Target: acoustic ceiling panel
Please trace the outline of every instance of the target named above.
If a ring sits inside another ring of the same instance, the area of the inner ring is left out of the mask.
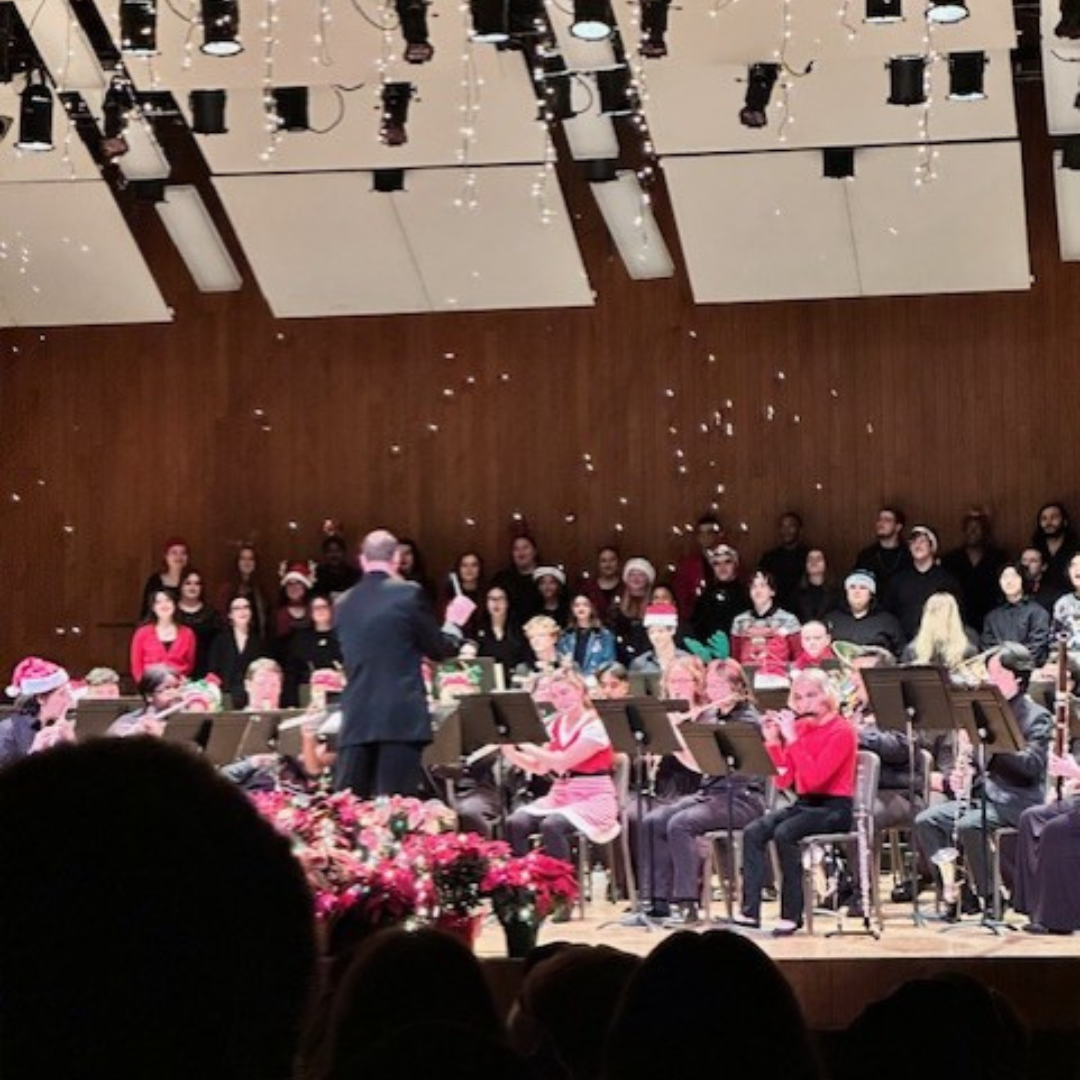
[[[1060,256],[1063,261],[1080,261],[1080,171],[1062,168],[1061,155],[1059,151],[1053,155],[1053,161],[1058,227]]]
[[[943,57],[930,65],[931,107],[889,105],[890,78],[884,59],[859,55],[843,61],[822,61],[805,77],[787,77],[788,93],[777,83],[767,112],[768,126],[758,129],[744,127],[738,118],[746,95],[746,67],[671,62],[652,65],[647,69],[648,100],[646,109],[655,146],[662,155],[728,150],[755,151],[845,145],[897,144],[915,142],[922,137],[921,122],[926,119],[929,136],[934,141],[968,140],[1015,137],[1017,131],[1009,56],[1004,52],[991,54],[985,73],[986,99],[974,101],[948,100],[949,77],[947,60]]]
[[[1080,41],[1056,36],[1055,31],[1062,18],[1059,0],[1043,0],[1040,15],[1042,64],[1048,128],[1050,134],[1069,134],[1080,133],[1080,110],[1076,107],[1080,96]]]
[[[291,317],[420,312],[430,307],[410,252],[402,242],[396,209],[390,196],[373,191],[370,173],[328,173],[249,177],[219,177],[214,182],[265,298],[276,317]]]
[[[1015,142],[942,146],[934,163],[936,178],[919,186],[912,182],[912,150],[905,148],[882,148],[860,152],[857,159],[858,180],[850,185],[853,227],[865,295],[890,295],[1030,289],[1030,277],[1020,145]]]
[[[462,192],[460,171],[420,171],[407,176],[407,192],[393,196],[399,210],[407,242],[414,256],[435,310],[469,310],[580,306],[591,306],[593,297],[557,178],[553,171],[539,194],[537,168],[520,167],[477,170],[472,209],[455,206]]]
[[[823,178],[821,154],[794,151],[790,153],[665,159],[663,164],[695,300],[699,303],[853,296],[860,292],[843,181]]]
[[[536,167],[480,169],[468,190],[464,170],[406,171],[403,192],[374,192],[369,172],[220,177],[214,181],[253,271],[274,314],[279,318],[523,307],[591,305],[592,297],[559,188],[553,177],[545,195],[551,218],[545,223],[535,194]]]
[[[47,326],[170,321],[169,311],[104,181],[84,181],[72,183],[0,183],[0,294],[10,325]]]

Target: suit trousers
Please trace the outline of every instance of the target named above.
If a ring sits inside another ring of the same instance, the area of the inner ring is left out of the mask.
[[[358,797],[367,799],[387,795],[415,796],[420,789],[422,780],[422,755],[425,744],[416,742],[374,742],[340,748],[334,770],[334,785],[336,790],[351,789]]]

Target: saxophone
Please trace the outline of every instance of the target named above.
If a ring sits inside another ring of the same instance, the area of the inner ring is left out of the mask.
[[[958,790],[954,792],[956,807],[953,824],[951,845],[940,849],[932,855],[931,861],[938,869],[942,882],[942,898],[945,903],[952,904],[958,902],[961,885],[965,879],[957,872],[960,854],[959,841],[959,824],[970,807],[974,774],[973,747],[962,731],[957,731],[957,749],[954,765],[954,773],[961,774],[962,780]]]

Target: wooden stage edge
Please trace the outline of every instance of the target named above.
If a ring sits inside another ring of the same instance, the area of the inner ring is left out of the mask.
[[[1005,919],[1013,927],[996,936],[967,919],[960,928],[944,932],[942,922],[916,927],[909,906],[886,905],[883,931],[879,940],[851,933],[831,938],[824,936],[836,927],[835,917],[818,917],[813,937],[804,932],[778,940],[769,933],[771,906],[767,905],[763,930],[743,931],[777,963],[796,992],[811,1028],[820,1031],[844,1029],[872,1002],[883,998],[906,980],[949,972],[969,975],[1004,994],[1032,1031],[1067,1031],[1080,1029],[1080,936],[1034,936],[1018,930],[1025,918],[1010,912]],[[674,932],[615,926],[627,905],[588,905],[586,916],[563,924],[544,924],[539,944],[561,941],[588,944],[604,944],[644,956]],[[478,956],[492,960],[490,974],[501,998],[512,997],[521,978],[520,963],[496,961],[506,953],[501,926],[486,924],[477,945]],[[845,920],[847,931],[861,929],[861,921]],[[724,929],[716,923],[700,926],[697,930]]]

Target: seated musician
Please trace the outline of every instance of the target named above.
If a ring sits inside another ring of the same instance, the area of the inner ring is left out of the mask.
[[[956,901],[949,900],[948,918],[957,918],[961,910],[972,915],[981,910],[979,898],[989,896],[988,868],[984,859],[982,828],[984,804],[987,829],[994,831],[1004,826],[1017,827],[1024,809],[1043,802],[1048,751],[1053,727],[1051,714],[1025,693],[1035,664],[1029,649],[1017,643],[1007,643],[989,655],[986,666],[988,679],[1006,697],[1026,744],[1019,752],[992,753],[984,776],[979,775],[973,758],[967,766],[955,769],[949,783],[953,792],[964,792],[968,796],[927,808],[916,817],[916,838],[923,853],[932,863],[934,854],[953,845],[954,833],[967,869],[961,892]]]
[[[752,821],[744,831],[744,890],[742,912],[734,918],[738,925],[759,926],[769,841],[775,842],[782,876],[780,919],[773,931],[776,936],[792,935],[801,925],[803,909],[801,838],[812,834],[849,831],[852,825],[856,767],[857,737],[853,724],[839,713],[839,695],[832,681],[818,668],[794,672],[786,711],[765,713],[761,728],[768,753],[779,770],[775,781],[780,788],[795,787],[796,802]]]
[[[579,831],[594,843],[607,843],[620,832],[616,791],[612,776],[614,757],[608,734],[591,704],[582,678],[571,670],[559,670],[541,677],[533,696],[538,702],[548,702],[556,711],[547,721],[550,740],[546,745],[502,746],[501,751],[508,761],[531,774],[550,774],[555,778],[548,794],[518,809],[507,821],[507,838],[515,854],[528,852],[531,837],[538,832],[544,852],[556,858],[570,859],[572,836]]]
[[[181,676],[167,664],[152,664],[146,668],[138,681],[137,690],[144,703],[141,708],[119,716],[107,730],[107,736],[122,737],[140,735],[161,736],[165,729],[165,723],[161,718],[161,713],[178,711],[181,703]]]
[[[74,703],[68,673],[57,664],[37,657],[27,657],[16,666],[7,695],[15,700],[15,710],[0,722],[0,767],[59,743],[74,741],[74,727],[66,717]]]
[[[763,781],[740,776],[709,777],[701,774],[695,760],[684,744],[675,757],[698,776],[696,791],[653,809],[644,819],[645,836],[643,846],[648,862],[642,875],[642,893],[651,897],[650,918],[668,918],[670,925],[694,925],[699,921],[697,901],[701,888],[702,856],[698,841],[707,832],[728,828],[741,829],[765,812]],[[760,722],[744,672],[738,662],[729,659],[711,662],[707,676],[708,705],[692,705],[690,712],[672,720],[677,736],[680,723],[687,719],[697,723]],[[697,657],[673,662],[666,673],[666,696],[696,702],[694,665],[702,666]]]

